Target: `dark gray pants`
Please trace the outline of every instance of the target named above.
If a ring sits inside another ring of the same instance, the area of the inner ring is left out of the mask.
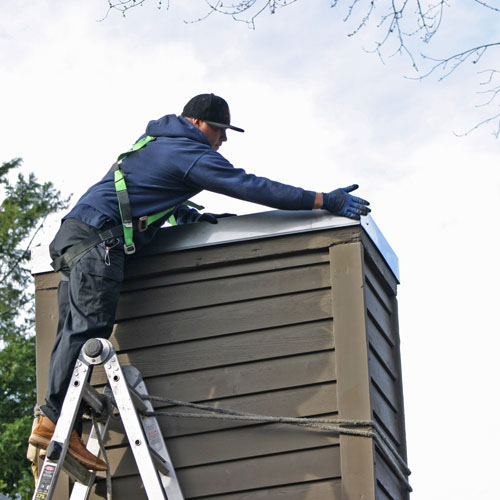
[[[91,250],[70,269],[61,269],[61,279],[58,289],[58,299],[59,317],[56,338],[50,360],[48,389],[45,399],[46,404],[41,407],[42,412],[54,422],[58,420],[66,392],[81,348],[88,339],[98,337],[108,339],[112,332],[120,290],[120,285],[123,280],[125,256],[123,250],[123,238],[116,238],[100,244]],[[75,219],[69,219],[64,221],[50,246],[50,254],[53,259],[61,255],[69,247],[95,234],[98,230]],[[81,410],[75,428],[81,431]]]

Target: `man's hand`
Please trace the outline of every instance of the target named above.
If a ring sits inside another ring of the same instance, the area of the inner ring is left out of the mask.
[[[196,220],[196,222],[204,221],[208,222],[212,224],[217,224],[219,218],[224,218],[234,216],[237,214],[225,213],[221,214],[205,213],[204,213],[199,215],[199,216]]]
[[[323,201],[322,208],[327,210],[333,214],[347,217],[359,220],[361,215],[367,215],[371,210],[368,208],[369,202],[361,198],[350,195],[349,193],[360,187],[356,184],[344,188],[339,188],[328,193],[323,193]]]

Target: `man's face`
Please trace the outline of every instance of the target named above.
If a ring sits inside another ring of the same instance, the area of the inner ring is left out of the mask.
[[[206,136],[213,150],[217,151],[223,142],[227,141],[226,130],[227,129],[215,127],[203,121],[199,120],[199,125],[195,124]]]

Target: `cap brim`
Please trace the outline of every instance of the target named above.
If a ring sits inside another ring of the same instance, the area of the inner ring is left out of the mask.
[[[213,126],[220,128],[228,129],[234,130],[238,132],[244,132],[244,129],[239,128],[232,125],[229,125],[215,122],[203,120],[207,123]]]

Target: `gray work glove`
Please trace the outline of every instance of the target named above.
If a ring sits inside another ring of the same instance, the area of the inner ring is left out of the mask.
[[[365,216],[372,210],[368,208],[369,202],[361,198],[356,197],[349,194],[352,191],[356,190],[359,186],[356,184],[343,188],[339,188],[328,193],[323,193],[323,201],[322,208],[327,210],[333,214],[359,220],[361,215]]]
[[[219,218],[224,218],[234,216],[237,214],[228,213],[218,214],[208,213],[204,213],[202,214],[198,214],[200,215],[196,218],[196,222],[204,221],[208,222],[212,224],[217,224]]]

